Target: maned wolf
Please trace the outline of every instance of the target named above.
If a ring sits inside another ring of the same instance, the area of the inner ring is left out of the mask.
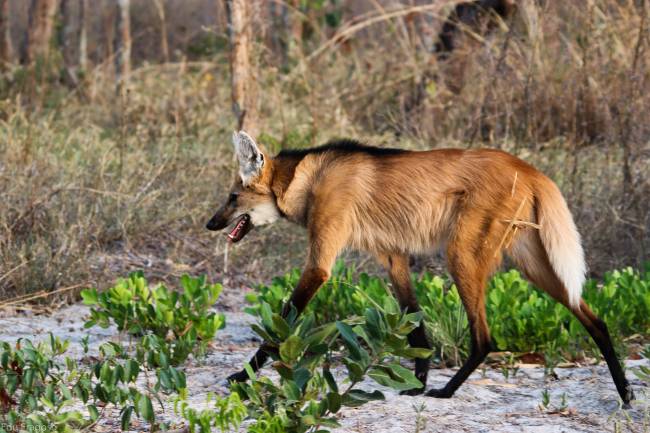
[[[426,395],[449,398],[486,357],[491,346],[485,308],[486,281],[501,261],[503,252],[509,255],[531,281],[569,309],[585,327],[602,352],[621,398],[626,404],[634,397],[616,355],[606,326],[580,298],[585,276],[585,262],[579,236],[566,203],[557,187],[550,179],[522,160],[502,151],[446,149],[419,152],[371,147],[349,140],[336,141],[313,149],[283,151],[271,158],[242,130],[232,136],[240,168],[226,201],[207,224],[209,231],[229,228],[228,237],[233,242],[239,241],[254,227],[284,218],[306,227],[309,239],[305,269],[289,301],[300,313],[330,275],[330,271],[339,252],[346,247],[365,250],[375,255],[388,272],[396,298],[406,311],[419,311],[410,280],[409,255],[429,254],[436,248],[445,247],[449,271],[454,279],[466,310],[471,330],[471,353],[464,365],[442,389],[430,389]],[[273,349],[263,344],[249,363],[255,371],[264,364]],[[408,336],[413,347],[430,347],[421,325]],[[429,359],[416,359],[415,374],[426,386]],[[247,373],[242,371],[229,377],[233,381],[246,381]],[[410,393],[423,393],[423,388]]]

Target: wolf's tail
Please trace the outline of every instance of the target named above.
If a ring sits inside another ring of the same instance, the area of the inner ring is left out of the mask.
[[[544,177],[545,182],[540,182],[536,192],[536,199],[537,219],[540,226],[539,234],[553,269],[560,280],[566,288],[569,302],[572,307],[579,308],[583,284],[585,283],[586,266],[580,237],[566,202],[557,186],[549,179]]]

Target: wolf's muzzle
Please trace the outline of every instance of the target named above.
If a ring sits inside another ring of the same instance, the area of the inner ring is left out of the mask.
[[[208,222],[205,226],[207,230],[214,231],[218,231],[224,229],[227,225],[227,220],[218,215],[214,215]]]

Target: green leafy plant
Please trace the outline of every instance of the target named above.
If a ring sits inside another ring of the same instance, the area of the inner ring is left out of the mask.
[[[437,360],[442,363],[448,363],[452,365],[458,365],[468,352],[469,344],[469,333],[467,317],[456,287],[443,278],[435,275],[426,274],[414,282],[416,294],[424,312],[424,322],[434,347]]]
[[[542,392],[542,399],[540,408],[546,408],[550,406],[550,393],[548,389],[544,389]]]
[[[94,397],[105,404],[113,404],[120,408],[122,430],[127,430],[131,418],[134,413],[154,427],[156,419],[153,407],[152,400],[161,401],[160,394],[182,393],[186,388],[186,378],[183,372],[170,365],[166,350],[155,336],[149,336],[144,338],[136,348],[134,356],[117,343],[109,342],[103,343],[100,347],[101,360],[91,367],[97,382],[92,391]],[[156,382],[150,385],[147,375],[145,383],[135,386],[141,372],[151,370],[155,372]]]
[[[80,365],[68,356],[63,359],[70,343],[50,335],[49,345],[44,343],[33,344],[30,340],[21,339],[13,346],[6,342],[0,343],[0,417],[0,431],[20,429],[45,431],[68,432],[87,427],[100,417],[100,408],[112,404],[120,409],[122,430],[127,430],[133,413],[154,426],[156,418],[153,408],[152,399],[160,400],[159,393],[168,394],[184,390],[186,386],[185,375],[169,365],[164,359],[157,346],[151,347],[144,345],[137,350],[137,355],[133,357],[119,344],[112,342],[103,343],[100,347],[98,360],[91,365]],[[154,385],[138,383],[139,375],[146,369],[154,369],[157,379]],[[83,405],[84,410],[70,408]]]
[[[313,312],[318,323],[324,323],[344,319],[351,315],[360,315],[369,304],[366,299],[370,298],[376,301],[381,301],[388,295],[387,288],[382,279],[371,277],[364,273],[362,273],[355,277],[356,271],[354,267],[346,267],[340,260],[333,268],[331,277],[318,292],[308,305],[307,310]],[[269,285],[260,285],[256,287],[256,291],[246,295],[246,300],[250,305],[244,310],[251,314],[259,316],[261,303],[267,303],[274,312],[279,312],[298,283],[301,273],[300,269],[294,269],[282,277],[275,277]]]
[[[117,282],[114,286],[103,292],[99,292],[95,289],[87,289],[81,292],[84,304],[91,306],[90,318],[84,325],[88,328],[96,325],[106,328],[113,322],[121,332],[125,332],[132,336],[146,336],[145,343],[165,351],[164,356],[171,365],[179,365],[185,361],[190,354],[200,355],[205,353],[208,342],[213,339],[217,331],[225,326],[224,315],[209,311],[220,295],[223,287],[219,284],[207,284],[204,277],[194,278],[184,275],[180,281],[183,292],[178,292],[168,289],[163,283],[150,288],[142,272],[136,272]]]
[[[138,271],[103,293],[88,288],[82,292],[83,301],[92,307],[86,327],[97,325],[107,327],[114,322],[120,331],[138,338],[125,347],[115,342],[104,342],[99,347],[99,357],[90,365],[78,363],[67,357],[62,361],[70,343],[51,336],[49,345],[20,339],[14,346],[6,342],[0,343],[0,433],[10,430],[19,429],[66,432],[88,427],[100,417],[99,407],[113,405],[120,410],[122,430],[129,429],[131,418],[135,415],[148,422],[153,430],[158,427],[152,401],[162,401],[162,394],[185,393],[186,379],[184,373],[176,368],[192,353],[198,355],[204,352],[207,344],[224,325],[223,315],[208,311],[221,293],[221,285],[207,285],[204,278],[181,277],[182,293],[174,292],[161,285],[149,288],[143,274]],[[89,353],[89,342],[87,336],[80,342],[84,353]],[[149,381],[147,371],[155,372],[155,380]],[[80,404],[84,406],[84,410],[69,408]]]
[[[542,393],[542,398],[541,402],[538,407],[540,411],[545,412],[550,414],[559,413],[564,413],[569,410],[568,397],[566,392],[562,393],[559,404],[552,403],[550,393],[548,389],[544,389]]]
[[[489,284],[486,306],[492,338],[498,349],[516,352],[535,352],[545,354],[561,353],[566,359],[580,358],[586,353],[598,357],[598,350],[581,325],[564,307],[534,287],[515,270],[494,275]],[[624,336],[635,334],[648,335],[650,331],[650,263],[644,271],[627,268],[606,274],[602,283],[589,279],[584,290],[584,299],[608,325],[611,334],[620,345]],[[424,314],[424,320],[434,348],[434,354],[440,363],[458,364],[467,353],[468,344],[467,319],[456,287],[446,278],[426,273],[414,279],[415,292]],[[310,303],[306,310],[314,313],[316,324],[345,319],[351,315],[360,315],[373,302],[381,303],[389,296],[388,284],[382,279],[362,274],[355,278],[354,268],[347,268],[340,262],[334,268],[332,277]],[[256,292],[247,296],[250,306],[245,311],[260,316],[260,302],[267,302],[274,311],[279,311],[298,281],[300,273],[297,269],[284,276],[273,280],[270,284],[257,287]],[[550,360],[550,364],[556,364],[558,360]]]
[[[5,433],[12,430],[21,429],[32,431],[48,431],[65,432],[88,425],[98,418],[98,410],[94,402],[90,402],[88,397],[92,391],[91,376],[89,372],[77,369],[77,363],[67,357],[63,363],[59,358],[65,354],[69,343],[51,335],[49,343],[39,343],[35,345],[29,340],[21,339],[13,346],[6,342],[0,343],[0,425],[0,432]],[[68,408],[75,399],[81,400],[86,405],[86,411],[74,410]]]
[[[247,408],[237,393],[232,393],[226,397],[218,397],[211,393],[208,395],[206,403],[209,405],[209,409],[198,410],[190,407],[186,400],[186,393],[181,393],[175,402],[174,407],[175,412],[179,414],[188,421],[190,431],[194,432],[198,430],[202,433],[211,433],[213,428],[219,428],[222,432],[229,431],[230,427],[237,430],[247,415]]]
[[[637,377],[648,384],[650,384],[650,367],[644,366],[642,365],[632,370]],[[642,354],[645,359],[650,360],[650,345],[647,345]]]
[[[421,433],[426,427],[426,420],[423,416],[423,414],[426,410],[426,404],[422,403],[418,406],[412,405],[416,415],[415,424],[415,433]]]
[[[314,313],[308,313],[297,318],[294,311],[285,319],[264,302],[259,305],[260,323],[253,328],[275,352],[272,365],[279,375],[277,383],[266,377],[256,378],[252,370],[247,366],[250,382],[233,384],[232,390],[241,399],[225,398],[217,401],[217,411],[197,413],[182,405],[181,412],[190,423],[190,431],[198,429],[203,433],[208,432],[210,427],[238,427],[242,420],[232,413],[241,414],[241,401],[245,401],[246,418],[254,421],[248,428],[248,432],[324,432],[339,425],[334,415],[344,406],[357,407],[370,401],[385,399],[380,391],[367,391],[357,387],[366,377],[381,385],[400,390],[419,388],[423,385],[411,371],[400,364],[399,358],[428,357],[431,351],[409,347],[406,336],[421,323],[422,313],[403,314],[393,297],[386,297],[381,305],[367,298],[371,305],[360,315],[337,321],[316,325]],[[337,358],[346,369],[346,378],[340,383],[335,379],[332,369]]]

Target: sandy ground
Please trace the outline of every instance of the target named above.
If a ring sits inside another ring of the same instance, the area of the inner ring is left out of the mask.
[[[452,399],[443,400],[424,397],[406,397],[368,381],[361,386],[367,390],[382,389],[387,400],[368,404],[359,408],[342,410],[338,417],[342,427],[334,431],[338,433],[364,432],[371,433],[426,432],[516,432],[537,433],[614,432],[619,422],[623,432],[650,432],[650,389],[628,370],[628,374],[639,400],[634,402],[630,410],[619,410],[618,397],[606,367],[602,365],[576,368],[557,369],[558,380],[546,380],[542,366],[521,365],[515,377],[505,378],[500,370],[489,368],[475,372]],[[239,368],[255,350],[258,340],[249,328],[254,319],[244,313],[226,313],[227,325],[218,335],[206,359],[189,364],[184,368],[187,373],[190,404],[198,408],[204,407],[206,394],[210,392],[221,394],[228,392],[223,385],[225,377]],[[84,330],[83,323],[88,310],[83,305],[73,305],[61,309],[49,316],[10,315],[0,318],[0,341],[13,341],[22,337],[37,339],[47,338],[49,332],[71,341],[70,354],[81,358],[81,337],[90,335],[91,350],[95,351],[100,343],[117,336],[116,330],[95,328]],[[544,388],[550,390],[552,406],[559,407],[562,395],[566,392],[567,410],[539,410]],[[453,369],[435,369],[430,372],[429,386],[441,387],[453,374]],[[119,424],[116,411],[95,427],[95,431],[116,431]],[[178,426],[178,421],[170,404],[162,418]],[[630,361],[626,362],[628,369],[644,364],[650,365],[648,360]],[[143,430],[146,426],[133,423],[134,431]],[[273,371],[267,368],[264,373],[273,376]]]

